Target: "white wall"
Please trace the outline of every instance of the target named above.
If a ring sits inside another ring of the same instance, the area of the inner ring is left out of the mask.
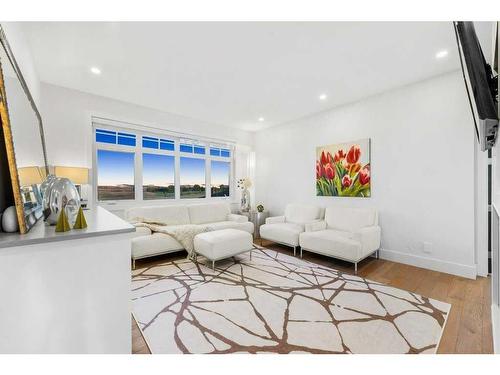
[[[21,25],[19,22],[2,22],[1,24],[13,53],[29,88],[31,94],[38,108],[40,109],[40,81],[36,71],[34,61],[26,38]]]
[[[214,125],[185,117],[124,102],[81,92],[74,90],[48,84],[41,83],[42,111],[47,151],[49,164],[56,165],[78,166],[92,168],[92,132],[91,115],[98,115],[117,120],[157,127],[162,129],[234,141],[237,147],[236,178],[245,177],[246,168],[240,168],[247,165],[247,155],[253,147],[253,133],[237,129]],[[90,189],[88,189],[90,202],[92,200]],[[120,214],[120,209],[112,211]]]
[[[376,207],[379,211],[382,230],[382,256],[397,261],[475,278],[474,243],[474,139],[473,125],[461,75],[456,72],[379,95],[342,107],[257,133],[255,140],[257,161],[256,174],[257,203],[263,203],[274,214],[280,214],[287,202],[300,202],[326,206],[335,205]],[[315,146],[368,138],[372,139],[372,198],[346,198],[316,197],[315,184]],[[423,253],[423,241],[432,243],[432,253]]]

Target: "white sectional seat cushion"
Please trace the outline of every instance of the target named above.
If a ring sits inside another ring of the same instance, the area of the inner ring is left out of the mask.
[[[189,216],[191,224],[203,224],[226,221],[228,220],[228,215],[231,215],[229,204],[225,202],[220,203],[202,204],[196,204],[187,206],[189,212]]]
[[[327,255],[346,260],[357,260],[362,258],[361,243],[353,238],[354,237],[353,233],[349,232],[335,230],[329,229],[311,232],[305,232],[300,235],[300,246],[304,249]]]
[[[228,229],[236,229],[244,231],[253,234],[254,230],[254,226],[252,222],[246,221],[247,222],[229,221],[223,221],[219,222],[206,224],[208,225],[215,230]]]
[[[190,218],[187,206],[175,205],[162,205],[158,206],[135,207],[130,209],[126,212],[126,219],[130,221],[141,221],[141,219],[145,219],[149,221],[153,221],[159,223],[163,223],[167,225],[175,225],[190,224]]]
[[[168,235],[161,233],[153,233],[152,235],[142,236],[134,238],[131,241],[132,259],[138,259],[154,255],[183,250],[183,246],[176,240],[172,237]]]
[[[292,246],[299,246],[299,234],[304,231],[303,226],[299,224],[289,223],[272,223],[262,225],[259,229],[260,236],[265,239],[276,242],[286,244]]]
[[[253,239],[252,235],[246,232],[234,229],[226,229],[198,234],[194,239],[194,246],[196,253],[204,256],[208,259],[213,261],[233,256],[240,253],[253,249]]]
[[[149,228],[145,227],[136,227],[136,231],[133,237],[138,237],[151,235],[152,233],[152,232]]]

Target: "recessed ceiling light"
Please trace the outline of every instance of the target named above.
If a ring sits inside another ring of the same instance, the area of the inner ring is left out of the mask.
[[[90,71],[94,74],[98,75],[101,74],[101,70],[99,68],[95,67],[91,67]]]
[[[327,99],[327,95],[325,94],[321,94],[319,97],[319,99],[323,101]]]
[[[263,117],[259,117],[258,120],[259,122],[263,122],[264,120],[264,118]]]
[[[442,51],[437,52],[435,56],[438,60],[439,59],[446,57],[448,55],[448,51],[446,50],[440,50]]]

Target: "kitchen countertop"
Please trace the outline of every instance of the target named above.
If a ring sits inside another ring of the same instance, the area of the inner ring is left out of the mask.
[[[35,224],[28,233],[24,234],[14,233],[6,233],[0,232],[0,249],[18,246],[32,245],[60,241],[66,241],[93,237],[135,232],[135,227],[129,223],[101,207],[97,206],[91,209],[83,211],[87,222],[88,227],[84,229],[72,230],[65,232],[55,232],[55,226],[47,226],[42,218]]]

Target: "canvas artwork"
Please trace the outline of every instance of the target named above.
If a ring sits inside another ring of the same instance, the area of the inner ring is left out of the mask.
[[[316,147],[316,184],[317,196],[361,197],[370,197],[371,193],[370,138],[357,141]]]

